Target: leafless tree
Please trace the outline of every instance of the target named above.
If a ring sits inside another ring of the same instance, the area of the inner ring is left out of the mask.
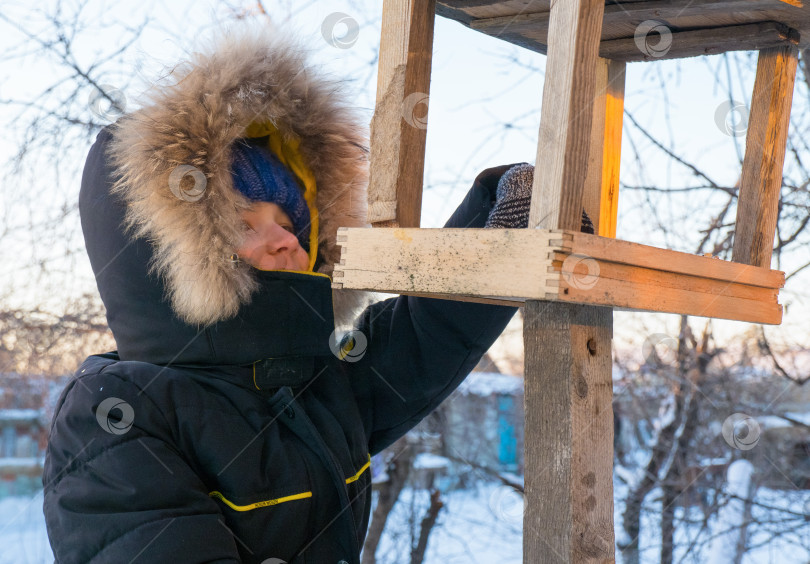
[[[655,434],[649,447],[647,461],[640,470],[640,479],[630,482],[622,521],[624,540],[620,546],[624,562],[640,562],[639,544],[643,511],[656,512],[661,538],[661,564],[673,562],[676,554],[675,533],[677,526],[689,522],[688,511],[685,507],[679,520],[675,511],[696,492],[701,491],[704,516],[697,530],[697,537],[684,550],[694,558],[709,541],[709,521],[727,501],[724,491],[725,473],[707,462],[717,457],[732,461],[726,444],[717,445],[717,434],[706,433],[706,426],[739,411],[745,411],[753,416],[766,415],[774,411],[773,404],[758,412],[743,394],[729,394],[723,385],[731,383],[739,389],[755,385],[750,379],[752,355],[745,354],[730,363],[725,348],[715,342],[711,325],[682,316],[678,336],[670,338],[671,357],[669,365],[658,363],[652,378],[645,378],[643,373],[627,371],[628,377],[636,380],[629,389],[650,388],[663,379],[667,386],[657,405],[668,405],[668,417]],[[643,211],[667,238],[689,242],[689,237],[658,214],[663,199],[679,193],[689,193],[695,209],[686,207],[682,213],[705,218],[693,251],[730,259],[734,230],[734,211],[739,186],[724,186],[652,134],[628,112],[626,116],[633,127],[633,133],[667,156],[677,166],[683,167],[696,182],[679,188],[656,185],[622,187],[651,195]],[[807,189],[810,179],[802,162],[807,158],[801,136],[793,130],[788,143],[788,159],[781,197],[774,255],[777,266],[790,263],[785,258],[804,254],[810,210]],[[743,343],[758,343],[757,357],[769,357],[777,368],[773,373],[801,384],[807,377],[781,368],[764,332],[758,330],[758,337],[744,336]],[[742,522],[736,559],[740,559],[747,549],[756,507],[754,499],[746,498],[746,519]],[[794,121],[803,121],[808,110],[802,103],[796,103]],[[647,499],[654,490],[660,492],[660,509],[652,509]],[[800,265],[788,273],[788,278],[796,275],[808,265]],[[733,58],[751,55],[724,55],[725,63],[730,65]],[[636,161],[643,167],[644,157],[638,151]],[[708,218],[699,208],[715,210]],[[658,359],[654,354],[646,359],[648,365]],[[637,151],[640,143],[630,143]],[[783,519],[787,514],[769,518]],[[715,205],[706,206],[711,198]]]

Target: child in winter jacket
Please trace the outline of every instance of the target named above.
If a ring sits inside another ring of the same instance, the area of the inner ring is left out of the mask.
[[[118,350],[89,357],[63,392],[53,419],[43,479],[45,518],[57,563],[116,562],[344,562],[358,564],[371,510],[370,457],[392,444],[440,404],[460,384],[511,319],[516,308],[403,296],[372,304],[357,317],[351,354],[335,338],[335,317],[348,300],[331,286],[329,274],[340,253],[334,241],[338,226],[366,226],[367,140],[364,128],[333,85],[307,67],[297,47],[286,39],[252,32],[226,36],[215,48],[174,69],[172,83],[155,89],[148,104],[101,131],[89,152],[82,178],[80,208],[85,243]],[[528,199],[518,206],[507,190],[497,199],[498,182],[511,165],[483,171],[445,227],[484,227],[491,214],[503,227],[527,221]],[[512,175],[525,190],[531,186],[531,169]]]

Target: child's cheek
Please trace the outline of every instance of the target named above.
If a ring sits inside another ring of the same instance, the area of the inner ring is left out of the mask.
[[[254,266],[257,258],[257,242],[254,234],[248,234],[242,244],[237,248],[236,252],[240,259]]]

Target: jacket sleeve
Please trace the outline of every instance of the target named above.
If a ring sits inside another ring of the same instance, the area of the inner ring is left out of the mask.
[[[60,398],[51,428],[43,478],[45,520],[56,563],[143,562],[213,562],[232,563],[240,561],[234,539],[226,528],[218,506],[200,480],[171,444],[172,440],[161,430],[167,427],[150,400],[130,383],[104,372],[73,380]],[[137,416],[134,426],[126,414],[128,409]],[[113,399],[102,405],[100,397]]]
[[[350,367],[360,410],[365,416],[370,454],[376,454],[394,442],[417,424],[458,387],[505,328],[517,309],[513,307],[409,296],[400,296],[371,305],[361,315],[354,327],[367,339],[367,349],[362,358]],[[465,199],[443,227],[449,228],[483,228],[494,202],[498,180],[513,164],[484,170],[476,178]]]

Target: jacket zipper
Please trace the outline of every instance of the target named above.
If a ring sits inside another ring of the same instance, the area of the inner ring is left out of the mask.
[[[303,409],[298,409],[298,414],[312,437],[316,441],[319,451],[319,456],[324,462],[332,477],[334,483],[339,484],[338,491],[342,512],[350,514],[342,520],[350,522],[352,533],[352,543],[355,553],[351,555],[354,562],[359,562],[359,556],[360,550],[357,544],[358,537],[348,493],[348,489],[339,463],[332,452],[328,447],[320,434]],[[294,399],[291,387],[285,385],[283,393],[285,397],[281,407],[289,420],[296,418],[296,411],[293,405]],[[299,433],[293,424],[287,425],[297,434]]]

